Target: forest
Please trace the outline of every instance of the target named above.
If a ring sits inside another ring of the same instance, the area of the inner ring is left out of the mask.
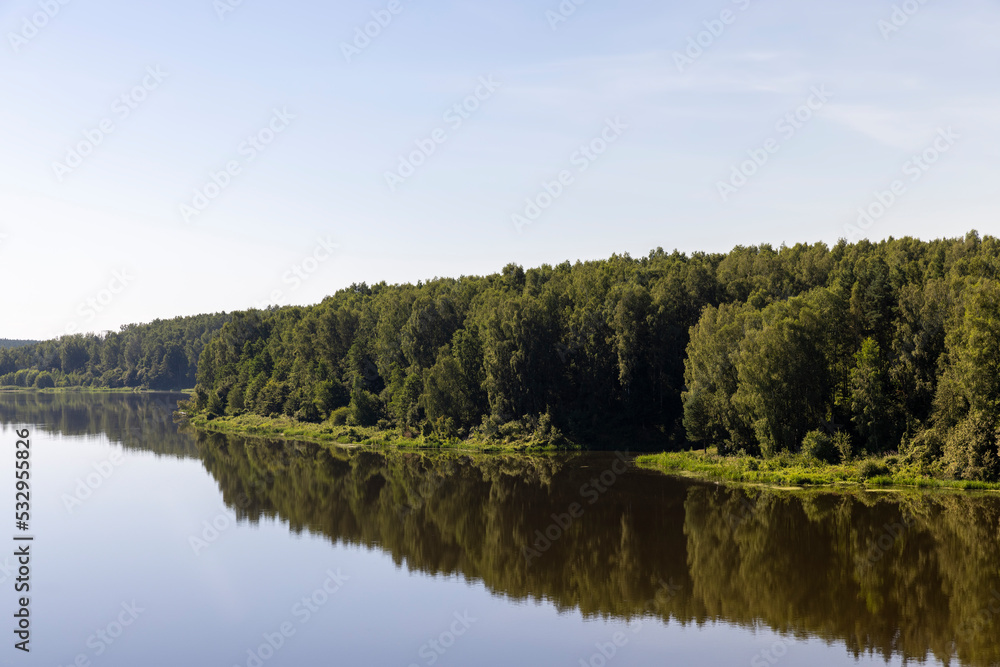
[[[652,252],[646,257],[613,256],[606,260],[546,265],[526,271],[513,263],[498,274],[397,285],[352,285],[314,306],[237,313],[206,346],[198,367],[195,407],[212,416],[250,414],[293,417],[301,421],[357,424],[452,439],[500,439],[522,432],[544,432],[554,443],[567,439],[592,446],[610,439],[670,450],[712,444],[721,452],[766,457],[807,448],[830,461],[873,454],[900,453],[939,473],[959,479],[997,480],[1000,474],[997,446],[1000,417],[1000,242],[972,231],[963,238],[928,241],[906,238],[853,244],[738,247],[726,254]]]
[[[0,339],[0,349],[7,348],[12,348],[19,347],[36,343],[39,341],[18,340],[4,339]]]
[[[14,346],[0,346],[0,387],[44,388],[65,387],[171,389],[190,388],[194,386],[198,360],[206,344],[230,317],[224,313],[155,321],[148,324],[133,324],[122,326],[120,331],[103,334],[80,334],[64,336],[59,339]]]
[[[209,419],[238,416],[282,417],[303,423],[367,427],[408,437],[502,442],[520,438],[547,445],[679,450],[712,446],[722,455],[765,457],[805,451],[830,463],[868,456],[899,455],[931,475],[996,482],[1000,475],[1000,241],[973,231],[961,238],[926,241],[909,238],[872,242],[741,247],[724,254],[654,251],[638,259],[627,255],[528,269],[512,264],[493,275],[435,279],[414,284],[355,284],[312,306],[275,308],[132,325],[107,336],[76,336],[0,351],[0,385],[195,388],[191,407]]]

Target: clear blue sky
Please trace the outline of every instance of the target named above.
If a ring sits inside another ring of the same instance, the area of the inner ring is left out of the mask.
[[[998,232],[996,199],[1000,145],[1000,5],[982,0],[906,2],[913,15],[894,14],[893,1],[849,0],[833,3],[768,0],[584,3],[548,1],[319,3],[311,0],[243,0],[237,8],[211,0],[142,3],[120,0],[8,0],[0,4],[0,262],[8,288],[0,292],[0,337],[49,337],[66,331],[116,329],[123,323],[275,303],[312,303],[353,282],[401,281],[493,272],[512,260],[526,266],[664,249],[726,251],[736,244],[834,242],[897,180],[901,194],[861,235],[931,237]],[[435,149],[410,176],[386,180],[419,143]],[[548,206],[528,225],[516,225],[511,216],[533,214],[527,198]],[[373,14],[387,24],[368,26],[378,36],[352,45]],[[764,165],[745,164],[746,182],[731,172],[754,155]],[[910,162],[927,150],[933,165]],[[211,202],[195,198],[208,185]]]

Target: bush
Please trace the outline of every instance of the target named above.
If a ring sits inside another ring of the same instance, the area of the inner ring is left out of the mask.
[[[307,423],[318,423],[322,421],[321,415],[320,411],[314,402],[308,400],[301,408],[294,413],[294,418],[299,421]]]
[[[871,459],[866,459],[859,465],[858,469],[859,475],[862,480],[867,480],[879,477],[889,476],[891,472],[890,468],[883,462]]]
[[[335,409],[332,413],[330,418],[333,425],[338,426],[343,426],[347,424],[347,419],[351,412],[350,408],[346,406]]]
[[[840,462],[841,458],[841,454],[834,441],[835,440],[823,431],[816,430],[808,432],[802,443],[802,452],[808,456],[828,464],[836,464]]]
[[[833,437],[833,441],[834,445],[838,451],[842,462],[848,462],[854,458],[854,447],[850,436],[847,432],[839,431]]]
[[[40,389],[55,388],[55,382],[50,372],[45,371],[40,373],[39,373],[34,382],[34,387]]]
[[[209,394],[206,407],[206,412],[208,417],[216,417],[225,415],[225,402],[220,395],[220,391],[216,390]]]
[[[257,397],[256,412],[268,416],[283,414],[284,406],[289,394],[289,389],[288,384],[269,379]]]
[[[986,415],[977,412],[971,414],[949,432],[944,447],[944,457],[943,462],[946,473],[955,479],[986,481],[997,481],[1000,477],[1000,458],[998,450],[998,434],[995,422]]]
[[[904,463],[919,465],[922,470],[927,470],[942,458],[944,447],[944,440],[937,429],[928,429],[919,433],[903,447]]]
[[[377,396],[370,392],[363,390],[357,390],[352,393],[350,404],[350,409],[353,420],[357,425],[368,427],[375,426],[381,416],[380,402]]]

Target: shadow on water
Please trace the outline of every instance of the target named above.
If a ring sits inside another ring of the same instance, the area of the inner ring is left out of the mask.
[[[839,643],[855,656],[868,653],[982,666],[1000,662],[1000,501],[998,495],[792,492],[729,488],[674,479],[629,468],[611,454],[532,456],[447,452],[434,454],[335,448],[197,432],[175,425],[169,417],[178,395],[0,394],[0,422],[37,423],[50,432],[74,436],[103,434],[127,448],[199,460],[218,483],[225,501],[245,522],[273,516],[288,523],[292,531],[322,535],[336,543],[359,545],[388,553],[399,566],[423,573],[465,577],[513,600],[548,600],[564,611],[580,610],[585,616],[628,619],[647,615],[684,624],[726,623]]]

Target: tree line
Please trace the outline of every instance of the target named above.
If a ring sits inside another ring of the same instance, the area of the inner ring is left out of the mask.
[[[928,241],[906,238],[881,242],[739,247],[726,254],[652,252],[646,257],[613,256],[606,260],[546,265],[526,271],[513,263],[497,274],[399,285],[352,285],[315,306],[237,313],[208,344],[199,364],[196,406],[215,415],[288,415],[312,423],[332,418],[454,438],[495,435],[543,422],[586,443],[617,435],[662,446],[717,445],[721,452],[766,456],[809,448],[830,460],[897,451],[958,478],[995,479],[1000,475],[1000,244],[973,231],[963,238]]]
[[[212,416],[252,414],[397,429],[404,435],[491,439],[532,430],[594,446],[609,443],[664,448],[716,445],[721,453],[766,456],[805,450],[829,461],[897,452],[932,473],[968,479],[1000,479],[1000,243],[971,231],[963,238],[922,241],[910,237],[879,242],[738,247],[726,254],[663,252],[525,269],[513,264],[493,275],[435,279],[415,284],[354,284],[313,306],[276,308],[134,325],[107,336],[74,336],[0,352],[0,384],[73,384],[161,388],[195,387],[194,406]]]
[[[4,339],[0,339],[0,349],[5,348],[12,348],[19,347],[39,342],[38,341],[22,340]]]
[[[102,334],[77,334],[15,347],[0,348],[0,386],[45,388],[73,386],[103,388],[188,389],[194,387],[198,360],[206,344],[230,317],[226,313],[154,321],[148,324],[123,325],[119,331]]]
[[[652,252],[646,257],[613,256],[609,259],[525,270],[512,264],[492,276],[437,279],[412,285],[352,285],[315,306],[238,313],[207,346],[198,369],[197,406],[213,414],[284,414],[315,423],[338,415],[358,423],[459,438],[474,434],[490,437],[543,421],[586,443],[611,435],[651,440],[667,447],[692,443],[717,445],[721,452],[764,456],[801,450],[804,442],[830,460],[903,451],[922,464],[959,478],[996,479],[1000,473],[1000,247],[996,239],[972,232],[963,238],[925,242],[911,238],[853,244],[738,247],[726,254]]]

